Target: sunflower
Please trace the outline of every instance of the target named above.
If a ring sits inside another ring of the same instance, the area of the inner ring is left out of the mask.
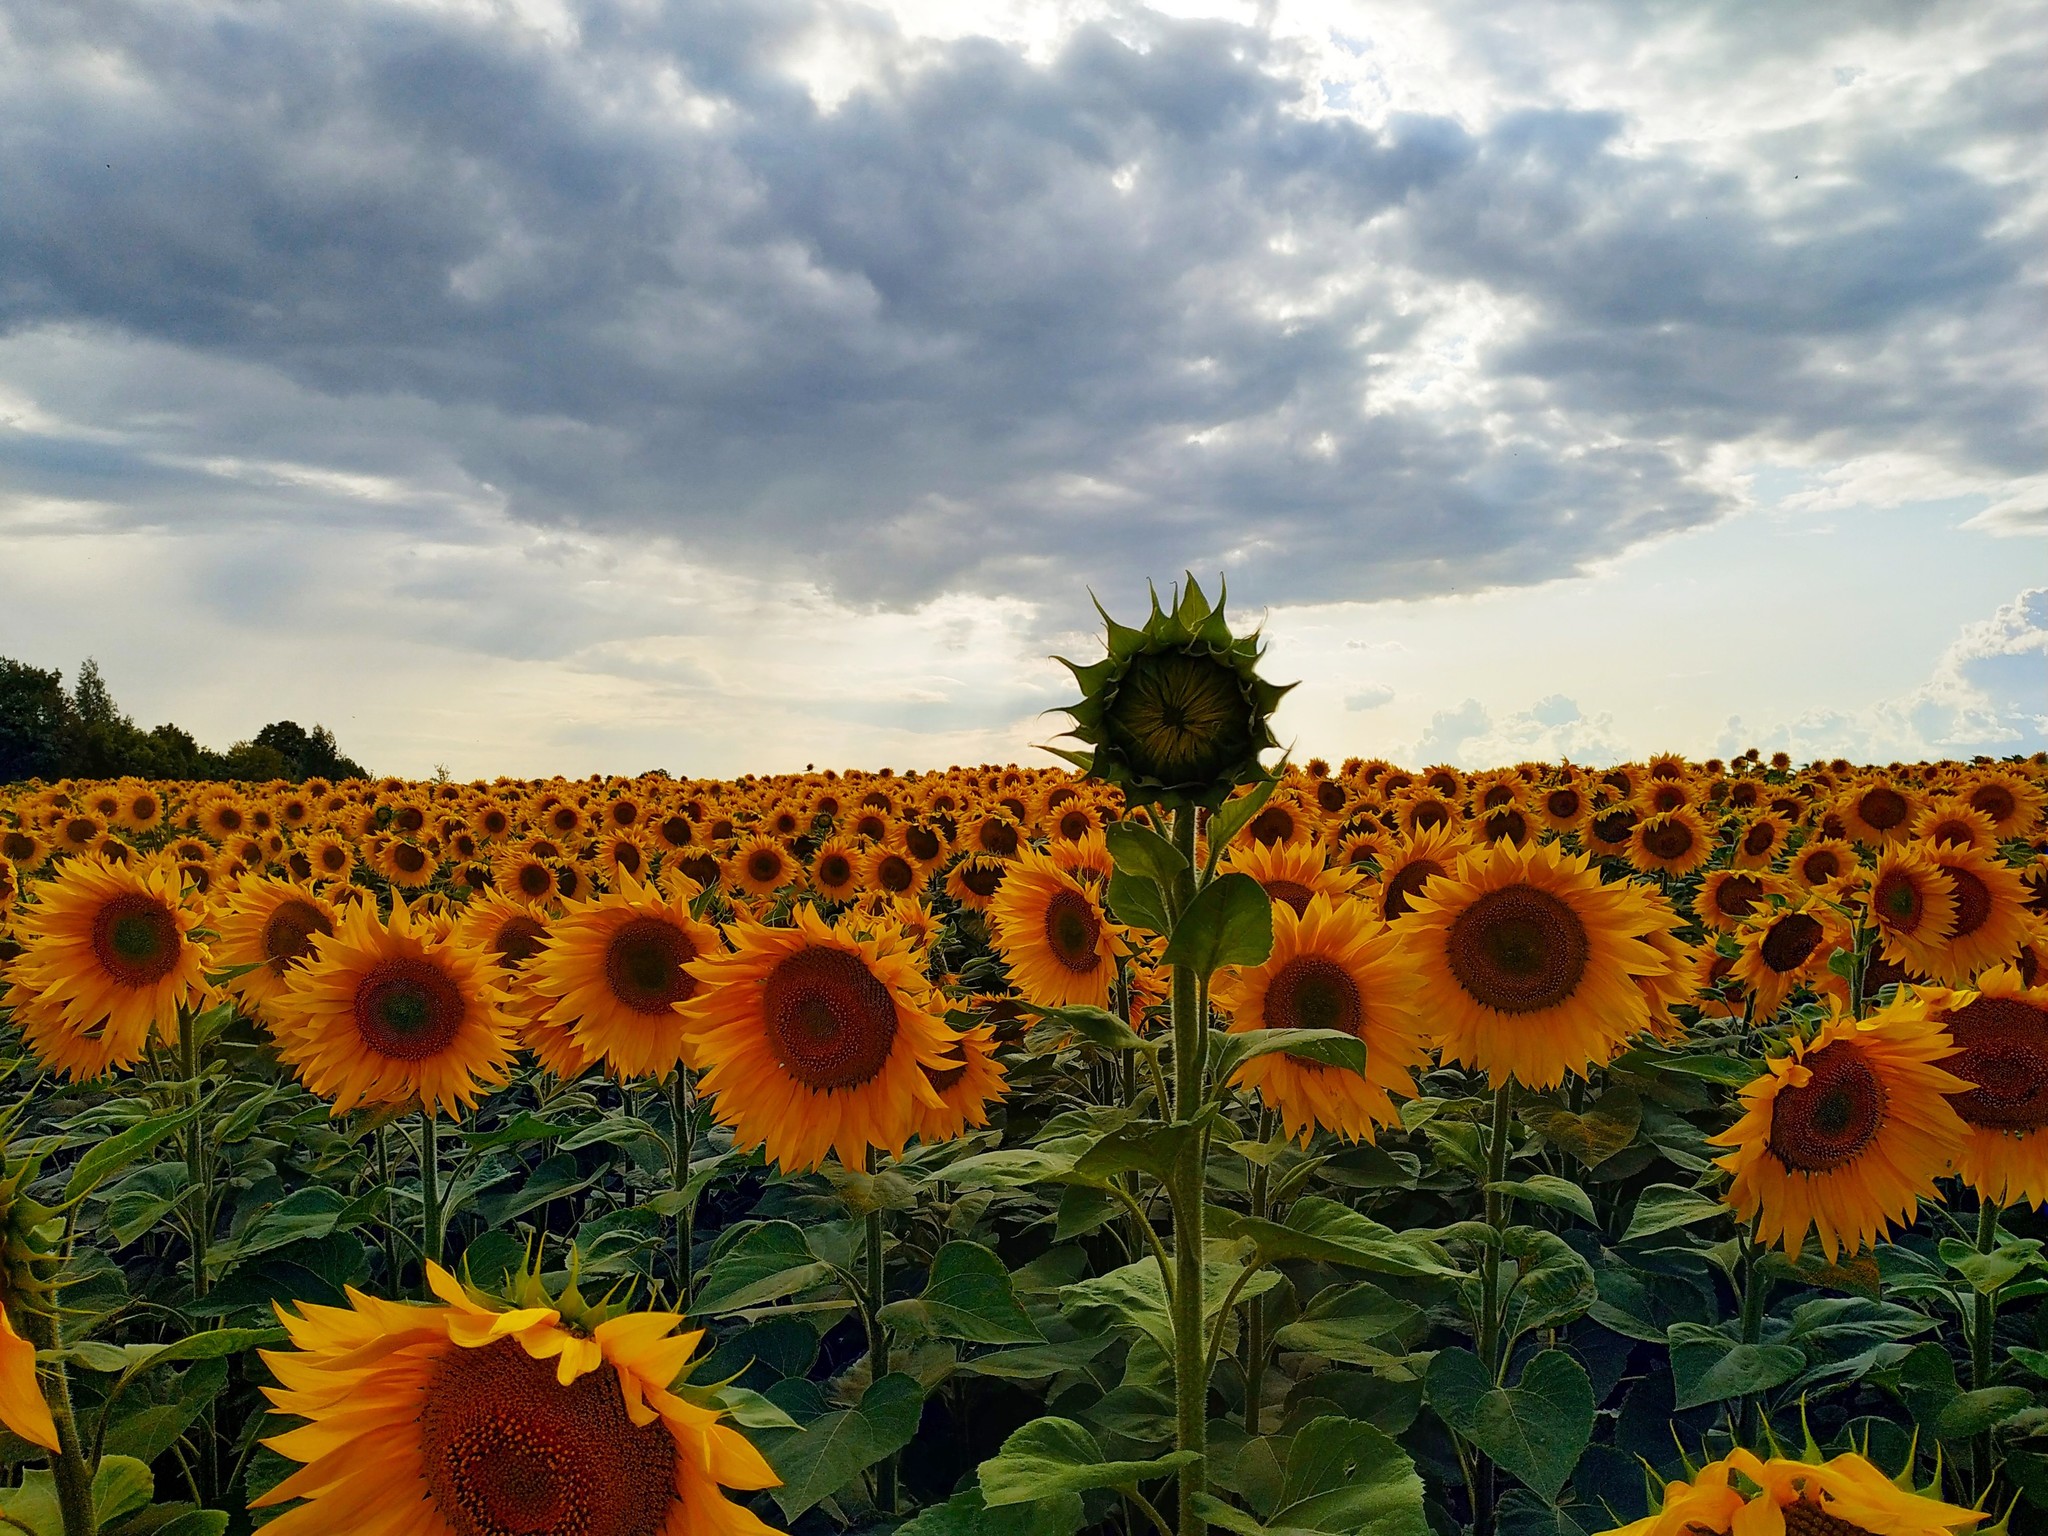
[[[297,1303],[297,1315],[278,1309],[295,1349],[262,1355],[280,1385],[264,1389],[277,1410],[309,1421],[265,1443],[303,1466],[257,1501],[260,1506],[305,1500],[264,1527],[279,1536],[598,1536],[766,1536],[771,1529],[721,1490],[773,1487],[779,1480],[751,1444],[717,1415],[672,1391],[703,1336],[678,1332],[680,1315],[599,1311],[565,1319],[572,1298],[505,1311],[477,1302],[444,1268],[428,1265],[438,1305],[389,1304],[350,1289],[346,1308]]]
[[[164,822],[165,808],[162,796],[145,783],[124,780],[116,797],[117,804],[110,816],[115,824],[134,834],[143,834],[153,831]]]
[[[1757,912],[1736,930],[1740,950],[1732,974],[1750,990],[1753,1016],[1759,1021],[1769,1019],[1790,995],[1804,985],[1823,985],[1834,978],[1827,965],[1834,951],[1854,948],[1848,926],[1829,904],[1811,897]]]
[[[858,884],[861,889],[887,896],[913,898],[923,891],[930,877],[930,867],[921,864],[899,847],[888,844],[877,844],[868,848],[861,856]]]
[[[1100,835],[1105,824],[1098,808],[1078,799],[1063,802],[1058,808],[1049,808],[1048,813],[1052,837],[1058,841],[1079,842],[1092,834]]]
[[[1224,871],[1244,873],[1256,879],[1273,901],[1289,907],[1300,917],[1312,897],[1321,894],[1336,902],[1350,897],[1360,878],[1348,869],[1328,868],[1325,846],[1318,840],[1264,844],[1250,843],[1233,847],[1223,862]]]
[[[357,901],[342,912],[334,934],[314,937],[312,955],[288,973],[284,991],[271,1003],[280,1054],[313,1092],[332,1100],[337,1115],[359,1104],[418,1104],[454,1113],[506,1079],[514,1031],[491,963],[483,951],[450,938],[448,920],[415,913],[395,893],[390,917],[380,922],[373,902]]]
[[[332,936],[337,918],[333,904],[309,887],[266,876],[244,881],[220,906],[214,924],[219,935],[212,954],[216,964],[232,968],[254,966],[227,981],[226,986],[252,1016],[269,1021],[271,1003],[283,992],[288,972],[312,952],[314,935]]]
[[[1395,844],[1380,861],[1380,878],[1375,887],[1368,887],[1367,894],[1377,896],[1380,917],[1389,923],[1404,918],[1413,908],[1432,878],[1449,874],[1469,847],[1464,838],[1450,827],[1429,830]]]
[[[1684,805],[1670,811],[1650,814],[1639,820],[1631,830],[1627,859],[1632,866],[1641,872],[1677,876],[1686,876],[1706,862],[1712,851],[1713,839],[1698,812]]]
[[[1736,837],[1732,860],[1736,868],[1754,870],[1768,868],[1785,848],[1791,832],[1791,822],[1779,813],[1764,812],[1741,824]]]
[[[1694,900],[1694,909],[1701,924],[1714,931],[1730,932],[1755,913],[1769,895],[1783,891],[1783,882],[1765,872],[1726,869],[1714,871],[1705,877]]]
[[[38,889],[36,902],[15,912],[15,940],[22,949],[6,972],[10,981],[3,999],[30,1049],[43,1064],[72,1079],[93,1078],[133,1064],[145,1054],[152,1032],[167,1045],[177,1038],[180,1010],[201,1007],[207,996],[204,974],[210,955],[193,935],[204,917],[200,904],[182,885],[175,869],[159,859],[123,867],[88,854],[68,860]]]
[[[1887,960],[1930,974],[1955,930],[1957,913],[1955,882],[1919,844],[1899,843],[1885,849],[1875,864],[1868,899],[1870,920],[1878,930],[1880,951]]]
[[[0,828],[0,857],[15,867],[18,873],[26,875],[38,871],[49,858],[51,849],[49,840],[32,827],[23,825]]]
[[[970,1130],[983,1128],[989,1123],[988,1107],[1006,1094],[1006,1070],[995,1055],[995,1028],[983,1023],[955,1035],[955,1053],[946,1067],[926,1074],[941,1105],[921,1111],[915,1132],[919,1141],[929,1144],[953,1140]]]
[[[1078,841],[1052,843],[1048,850],[1050,857],[1058,867],[1086,883],[1103,886],[1114,874],[1114,861],[1108,849],[1105,836],[1097,831]]]
[[[747,839],[732,856],[729,866],[734,884],[749,895],[766,896],[797,877],[798,864],[783,845],[764,835],[756,834]]]
[[[798,908],[788,929],[741,921],[733,926],[736,952],[706,954],[689,967],[699,991],[680,1005],[689,1064],[703,1073],[699,1085],[721,1123],[732,1126],[738,1150],[760,1146],[785,1171],[816,1169],[834,1151],[845,1166],[859,1168],[870,1146],[899,1154],[924,1114],[942,1103],[929,1078],[960,1064],[954,1036],[929,1009],[929,988],[919,968],[919,953],[892,931],[857,937],[845,925],[831,926],[809,908]]]
[[[1498,1085],[1511,1076],[1528,1088],[1546,1088],[1611,1058],[1628,1038],[1649,1026],[1648,1003],[1635,978],[1665,972],[1667,961],[1640,936],[1656,925],[1635,889],[1627,884],[1603,884],[1584,856],[1567,854],[1554,844],[1519,848],[1500,842],[1467,855],[1451,873],[1432,881],[1403,924],[1404,943],[1413,946],[1423,975],[1423,1010],[1441,1032],[1444,1058],[1484,1071]]]
[[[1948,1099],[1968,1128],[1955,1154],[1956,1171],[1983,1199],[2003,1204],[2048,1204],[2048,986],[2028,986],[2014,967],[1994,967],[1976,978],[1977,991],[1928,990],[1921,995],[1934,1021],[1946,1030],[1958,1051],[1943,1066],[1969,1086]]]
[[[1663,1486],[1659,1511],[1611,1532],[1606,1536],[1952,1536],[1958,1527],[1972,1526],[1987,1518],[1986,1513],[1940,1502],[1889,1479],[1862,1455],[1850,1451],[1822,1463],[1778,1458],[1765,1461],[1738,1447],[1725,1458],[1703,1467],[1688,1481],[1674,1479]]]
[[[1695,950],[1692,963],[1692,1003],[1704,1017],[1740,1019],[1746,1010],[1747,991],[1734,976],[1734,966],[1740,951],[1726,938],[1702,945]]]
[[[696,995],[699,986],[689,968],[693,962],[722,948],[717,929],[691,916],[688,898],[680,892],[665,896],[658,888],[624,877],[619,891],[574,907],[552,924],[545,945],[527,965],[526,980],[537,1000],[544,1000],[551,1024],[568,1031],[580,1049],[621,1077],[659,1077],[672,1070],[683,1057],[683,1031],[673,1006]]]
[[[986,912],[997,895],[1011,866],[1000,859],[984,855],[970,855],[958,862],[946,876],[945,890],[964,910]]]
[[[651,851],[640,834],[629,830],[613,831],[599,841],[596,861],[598,870],[607,883],[616,887],[625,876],[640,880],[648,880],[652,871]]]
[[[1875,779],[1854,786],[1838,800],[1836,807],[1852,840],[1875,848],[1908,837],[1911,822],[1918,808],[1917,799],[1913,792],[1883,779]]]
[[[1106,1007],[1120,956],[1128,952],[1119,928],[1106,917],[1097,891],[1064,871],[1050,858],[1025,845],[988,906],[994,946],[1006,961],[1017,990],[1032,1002],[1049,1006],[1085,1005]]]
[[[2010,958],[2027,930],[2026,889],[2015,871],[1985,852],[1937,843],[1928,846],[1934,865],[1949,879],[1955,902],[1954,928],[1922,965],[1927,974],[1951,986],[1966,986],[1977,972]]]
[[[493,882],[497,889],[518,900],[535,905],[545,904],[559,895],[559,882],[556,867],[546,859],[530,852],[518,849],[507,849],[491,862]]]
[[[355,860],[353,849],[349,841],[336,833],[322,832],[310,838],[304,848],[312,879],[321,882],[346,882],[351,874]]]
[[[1725,1198],[1745,1223],[1755,1221],[1758,1242],[1781,1245],[1795,1262],[1810,1231],[1832,1264],[1840,1251],[1855,1252],[1911,1221],[1922,1198],[1938,1198],[1934,1184],[1967,1131],[1948,1098],[1973,1086],[1935,1064],[1953,1054],[1954,1046],[1917,999],[1896,1001],[1861,1021],[1837,1011],[1811,1040],[1794,1039],[1791,1056],[1769,1058],[1767,1072],[1740,1091],[1745,1111],[1734,1126],[1709,1141],[1734,1149],[1716,1162],[1733,1177]]]
[[[1787,874],[1808,891],[1825,891],[1838,888],[1840,882],[1856,873],[1859,863],[1854,847],[1843,839],[1820,837],[1804,843],[1788,862]]]
[[[1534,796],[1532,803],[1537,815],[1550,830],[1562,834],[1582,830],[1591,812],[1591,801],[1575,777],[1544,788]]]
[[[1985,852],[1995,852],[1998,841],[1993,820],[1958,796],[1942,796],[1930,801],[1916,816],[1912,824],[1912,837],[1922,842]]]
[[[1284,900],[1274,903],[1274,948],[1265,963],[1217,977],[1214,1001],[1231,1017],[1230,1032],[1242,1033],[1264,1028],[1335,1028],[1356,1035],[1367,1047],[1363,1074],[1280,1053],[1258,1057],[1239,1068],[1232,1081],[1251,1090],[1280,1115],[1286,1133],[1306,1144],[1316,1127],[1330,1128],[1349,1140],[1373,1140],[1375,1126],[1398,1122],[1392,1095],[1415,1096],[1415,1071],[1427,1063],[1426,1032],[1416,1006],[1419,982],[1414,963],[1394,929],[1371,917],[1363,904],[1316,893],[1299,914]]]
[[[1634,826],[1641,816],[1640,809],[1630,802],[1597,806],[1585,827],[1584,842],[1588,850],[1601,855],[1625,855],[1629,847]]]
[[[829,902],[839,903],[849,901],[859,893],[863,859],[853,846],[832,837],[819,846],[811,862],[809,872],[813,888]]]
[[[2044,802],[2048,800],[2041,787],[2020,773],[2005,769],[1985,768],[1971,773],[1962,790],[1962,797],[1971,808],[1991,818],[1995,836],[2001,840],[2029,835],[2040,822]]]
[[[1459,826],[1462,821],[1456,802],[1453,798],[1429,789],[1413,789],[1399,796],[1394,807],[1398,827],[1402,835],[1410,839],[1418,838],[1422,833]]]

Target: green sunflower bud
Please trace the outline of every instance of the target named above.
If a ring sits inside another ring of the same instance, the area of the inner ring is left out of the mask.
[[[1119,786],[1130,804],[1219,806],[1235,787],[1266,777],[1260,754],[1279,745],[1270,728],[1270,715],[1290,686],[1271,685],[1256,674],[1262,650],[1258,634],[1233,636],[1224,617],[1222,593],[1213,609],[1191,574],[1169,610],[1162,610],[1153,591],[1151,616],[1141,629],[1120,625],[1097,605],[1107,624],[1107,657],[1087,667],[1059,658],[1075,675],[1084,697],[1066,710],[1075,722],[1068,734],[1093,748],[1087,752],[1048,748],[1093,777]]]

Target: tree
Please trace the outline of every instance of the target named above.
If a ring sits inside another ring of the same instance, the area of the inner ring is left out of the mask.
[[[33,778],[52,779],[63,776],[71,703],[63,689],[60,671],[45,670],[0,657],[0,782]]]

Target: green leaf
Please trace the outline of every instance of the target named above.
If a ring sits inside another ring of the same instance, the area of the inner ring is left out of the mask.
[[[1300,1317],[1277,1330],[1273,1340],[1280,1348],[1316,1354],[1343,1363],[1374,1367],[1384,1365],[1391,1355],[1402,1351],[1380,1348],[1382,1341],[1398,1343],[1394,1337],[1408,1332],[1424,1316],[1420,1308],[1391,1296],[1368,1281],[1344,1287],[1330,1287],[1318,1293]]]
[[[770,1221],[746,1229],[712,1264],[691,1307],[692,1314],[715,1315],[780,1299],[817,1286],[833,1276],[830,1267],[814,1258],[799,1227],[788,1221]]]
[[[1423,1510],[1423,1485],[1409,1456],[1392,1439],[1371,1424],[1339,1417],[1321,1417],[1296,1432],[1288,1451],[1286,1473],[1279,1503],[1268,1523],[1269,1528],[1339,1533],[1343,1536],[1425,1536],[1430,1529]]]
[[[971,1486],[955,1494],[944,1504],[927,1506],[896,1530],[895,1536],[1075,1536],[1085,1522],[1085,1505],[1080,1495],[1071,1493],[1028,1503],[989,1508],[978,1486]]]
[[[1349,1032],[1335,1029],[1263,1028],[1237,1032],[1211,1031],[1215,1078],[1222,1083],[1249,1060],[1282,1051],[1311,1062],[1363,1072],[1366,1066],[1366,1049],[1363,1040]]]
[[[1525,1180],[1498,1181],[1486,1187],[1516,1198],[1568,1212],[1597,1227],[1597,1217],[1590,1198],[1579,1185],[1555,1175],[1537,1174]]]
[[[1675,1408],[1682,1410],[1769,1390],[1795,1378],[1806,1364],[1804,1353],[1795,1346],[1738,1343],[1716,1328],[1690,1323],[1674,1323],[1667,1331],[1675,1393]]]
[[[1954,1238],[1943,1238],[1939,1245],[1939,1254],[1948,1268],[1958,1274],[1979,1294],[1993,1295],[2031,1268],[2043,1267],[2042,1244],[2038,1239],[2005,1239],[1991,1253],[1980,1253],[1970,1244]]]
[[[1107,847],[1118,871],[1153,881],[1161,892],[1173,892],[1177,883],[1191,874],[1191,865],[1169,839],[1131,819],[1108,823],[1104,830]]]
[[[65,1187],[65,1200],[75,1200],[91,1192],[107,1177],[147,1154],[166,1138],[188,1125],[197,1115],[197,1105],[187,1105],[177,1110],[145,1120],[94,1146],[83,1155],[73,1169]]]
[[[230,1522],[230,1515],[227,1511],[196,1509],[188,1509],[153,1531],[150,1536],[224,1536]]]
[[[1495,1387],[1479,1357],[1461,1348],[1437,1352],[1426,1373],[1426,1387],[1430,1404],[1449,1427],[1544,1499],[1555,1500],[1591,1439],[1596,1407],[1590,1378],[1576,1360],[1561,1351],[1545,1350],[1529,1360],[1514,1388]]]
[[[1684,1052],[1640,1045],[1610,1062],[1610,1068],[1650,1075],[1676,1073],[1731,1087],[1745,1086],[1761,1074],[1762,1069],[1756,1061],[1712,1053]]]
[[[153,1497],[155,1484],[154,1476],[147,1464],[131,1457],[110,1454],[102,1459],[94,1475],[92,1486],[94,1507],[100,1523],[104,1527],[148,1505]]]
[[[1049,1024],[1061,1027],[1092,1046],[1105,1051],[1138,1050],[1157,1050],[1159,1046],[1139,1035],[1121,1018],[1106,1009],[1084,1005],[1053,1007],[1025,1003],[1025,1007],[1036,1013]]]
[[[1015,1297],[1008,1274],[999,1258],[987,1248],[969,1241],[946,1242],[934,1258],[926,1288],[919,1298],[894,1302],[880,1309],[881,1320],[908,1333],[988,1344],[1014,1344],[1041,1341],[1043,1336]]]
[[[1560,1326],[1586,1313],[1598,1299],[1597,1281],[1589,1262],[1558,1235],[1529,1226],[1511,1227],[1502,1237],[1504,1285],[1504,1348],[1533,1329]]]
[[[223,1358],[262,1348],[274,1348],[286,1342],[288,1336],[282,1328],[224,1328],[198,1333],[151,1350],[133,1361],[130,1367],[131,1373],[177,1362]]]
[[[1148,1337],[1166,1359],[1173,1355],[1173,1326],[1157,1262],[1150,1257],[1065,1287],[1060,1294],[1060,1306],[1081,1333],[1106,1333],[1115,1329],[1132,1329]],[[1203,1275],[1205,1328],[1212,1325],[1224,1298],[1246,1270],[1244,1265],[1211,1258],[1205,1261]],[[1238,1293],[1240,1302],[1255,1299],[1282,1283],[1281,1276],[1270,1270],[1253,1275]]]
[[[2032,1394],[2022,1387],[1991,1387],[1959,1393],[1942,1406],[1935,1418],[1932,1427],[1937,1438],[1946,1441],[1965,1441],[1990,1431],[2003,1421],[2032,1406]]]
[[[1197,1458],[1193,1451],[1176,1452],[1146,1461],[1108,1461],[1087,1429],[1070,1419],[1045,1417],[1033,1420],[1011,1434],[995,1457],[979,1463],[978,1481],[986,1506],[996,1508],[1104,1488],[1134,1488],[1143,1480],[1167,1476]]]
[[[1112,917],[1126,926],[1162,935],[1171,931],[1172,924],[1159,888],[1153,881],[1117,870],[1109,877],[1107,899]]]
[[[1237,835],[1256,817],[1279,786],[1280,776],[1276,774],[1254,782],[1247,792],[1227,800],[1209,817],[1206,830],[1207,846],[1205,869],[1212,871]]]
[[[1164,958],[1168,965],[1185,966],[1204,979],[1225,966],[1258,965],[1270,955],[1273,939],[1271,900],[1262,885],[1249,875],[1234,872],[1214,878],[1198,892],[1175,923]]]
[[[1110,1345],[1114,1336],[1105,1329],[1064,1341],[1003,1350],[959,1361],[955,1369],[960,1373],[1023,1381],[1046,1380],[1063,1372],[1082,1369]]]
[[[1643,1113],[1638,1095],[1624,1085],[1610,1088],[1580,1114],[1545,1100],[1532,1100],[1517,1104],[1517,1112],[1524,1123],[1587,1167],[1597,1167],[1634,1141]]]
[[[1218,1234],[1246,1238],[1254,1242],[1259,1260],[1310,1259],[1387,1274],[1413,1276],[1451,1276],[1459,1273],[1421,1240],[1396,1233],[1337,1202],[1313,1195],[1295,1202],[1284,1225],[1264,1219],[1218,1212]]]
[[[1207,1122],[1203,1120],[1162,1123],[1142,1123],[1113,1130],[1097,1141],[1074,1165],[1075,1175],[1105,1184],[1113,1175],[1128,1171],[1140,1171],[1163,1183],[1170,1177],[1183,1151]]]
[[[856,1407],[822,1414],[798,1431],[760,1435],[764,1456],[784,1482],[770,1493],[789,1522],[844,1487],[868,1467],[901,1449],[916,1435],[924,1398],[917,1381],[902,1372],[893,1372],[870,1384]]]
[[[1643,1191],[1637,1202],[1622,1240],[1628,1242],[1689,1226],[1729,1214],[1727,1205],[1695,1190],[1667,1184],[1653,1184]]]

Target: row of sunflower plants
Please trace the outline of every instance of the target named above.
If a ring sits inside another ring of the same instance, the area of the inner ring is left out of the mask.
[[[1477,776],[1359,764],[1276,770],[1259,651],[1192,582],[1076,672],[1074,777],[1007,769],[739,783],[268,786],[261,794],[133,784],[36,786],[0,797],[0,978],[15,1054],[0,1213],[0,1451],[21,1473],[0,1496],[0,1529],[188,1536],[254,1529],[511,1536],[894,1528],[922,1536],[1496,1532],[1885,1536],[2024,1529],[2048,1504],[2040,1201],[2048,1194],[2048,933],[2039,924],[2042,766],[1625,765],[1596,776],[1558,764]]]

